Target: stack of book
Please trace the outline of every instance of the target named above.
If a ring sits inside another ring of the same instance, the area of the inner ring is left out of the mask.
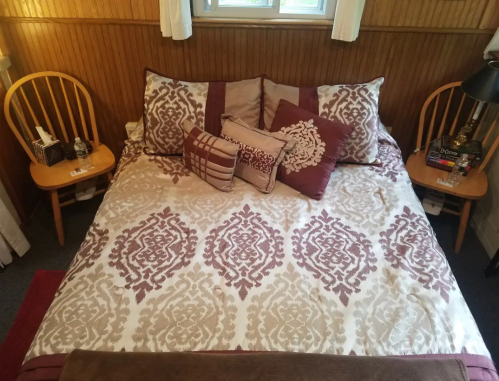
[[[482,152],[482,147],[481,142],[472,140],[466,143],[462,146],[456,149],[451,146],[452,141],[452,137],[448,136],[443,136],[442,138],[433,142],[429,147],[427,159],[427,165],[433,167],[444,170],[448,172],[451,172],[457,159],[464,154],[468,154],[468,157],[470,164],[463,175],[466,176],[473,165],[481,160]]]

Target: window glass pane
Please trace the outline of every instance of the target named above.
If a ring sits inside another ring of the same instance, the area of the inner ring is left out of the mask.
[[[219,6],[224,7],[256,7],[269,6],[269,1],[267,0],[219,0]],[[211,0],[208,0],[208,4],[212,5],[211,4]]]
[[[321,1],[319,0],[281,0],[281,7],[294,8],[306,8],[317,9],[321,3]]]

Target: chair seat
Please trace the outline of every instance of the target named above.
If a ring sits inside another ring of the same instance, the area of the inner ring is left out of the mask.
[[[86,173],[72,177],[70,172],[75,170],[79,165],[78,160],[64,160],[50,167],[39,163],[31,163],[30,170],[33,179],[39,188],[46,190],[52,190],[75,184],[108,172],[114,169],[115,165],[115,157],[109,148],[101,143],[97,148],[92,141],[93,151],[90,155],[93,167]]]
[[[453,188],[442,185],[437,182],[438,178],[446,178],[449,173],[436,168],[430,167],[426,165],[426,152],[420,151],[411,155],[407,162],[406,167],[412,182],[419,185],[448,194],[467,199],[475,200],[482,198],[487,193],[488,182],[486,173],[483,171],[478,172],[475,168],[471,169],[469,173],[458,186]]]

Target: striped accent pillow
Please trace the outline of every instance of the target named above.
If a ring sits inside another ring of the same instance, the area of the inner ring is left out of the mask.
[[[226,192],[231,191],[239,146],[220,138],[217,138],[195,126],[191,121],[186,120],[182,125],[184,135],[183,156],[183,165],[196,174],[203,180],[220,190]]]
[[[280,132],[272,133],[251,128],[240,119],[229,115],[224,115],[222,118],[222,130],[221,137],[228,142],[238,144],[239,149],[236,168],[235,175],[252,184],[260,191],[264,193],[270,193],[274,189],[277,170],[286,153],[293,148],[296,142],[291,138]]]

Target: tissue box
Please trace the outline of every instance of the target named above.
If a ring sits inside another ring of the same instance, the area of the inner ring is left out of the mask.
[[[63,160],[62,152],[62,148],[61,144],[59,140],[54,141],[49,144],[45,145],[41,139],[40,139],[33,142],[34,152],[37,159],[39,163],[44,164],[50,167],[51,166]]]

